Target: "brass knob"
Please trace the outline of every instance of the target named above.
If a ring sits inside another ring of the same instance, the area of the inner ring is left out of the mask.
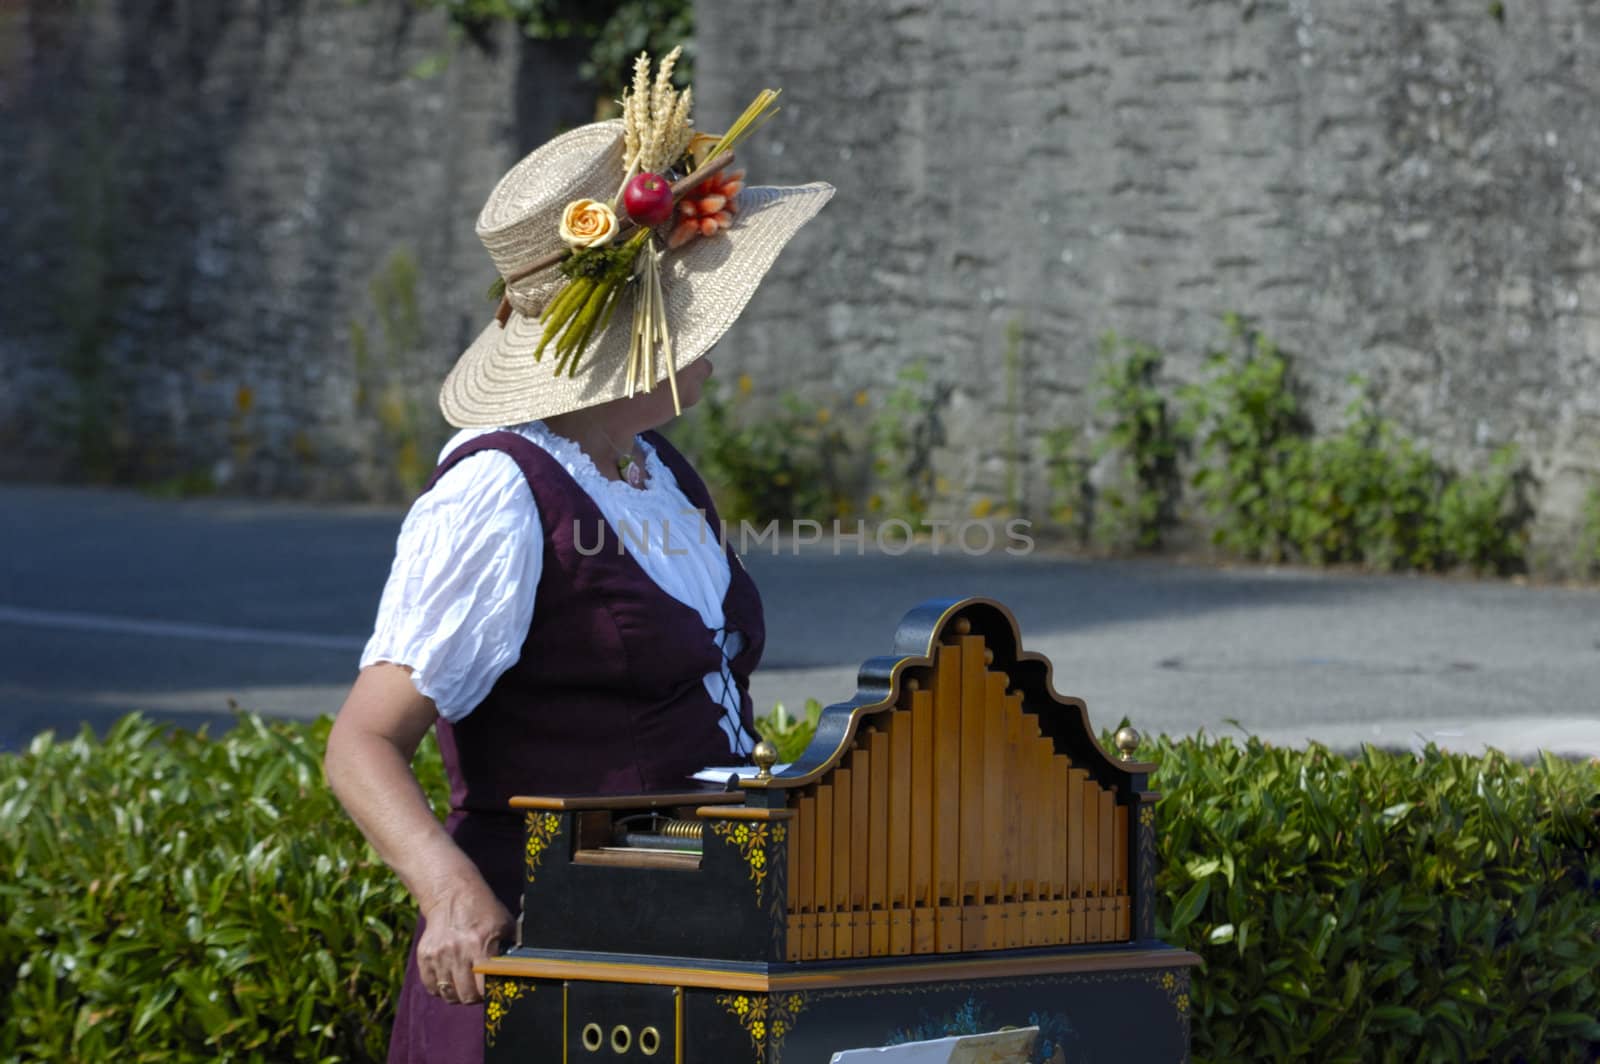
[[[756,744],[752,754],[752,759],[759,769],[755,779],[765,780],[772,778],[772,768],[778,761],[778,752],[775,746],[766,740],[762,740]]]
[[[1115,733],[1114,740],[1116,746],[1120,753],[1122,761],[1131,761],[1141,740],[1139,732],[1130,726],[1124,726]]]

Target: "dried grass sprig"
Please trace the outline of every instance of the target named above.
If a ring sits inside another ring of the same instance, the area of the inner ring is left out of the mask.
[[[732,151],[741,142],[777,113],[776,101],[782,90],[764,89],[756,96],[739,117],[727,130],[708,153],[710,157],[720,156],[723,152]]]
[[[676,414],[681,414],[680,396],[676,381],[672,342],[665,309],[665,302],[660,277],[660,262],[663,254],[652,245],[644,249],[638,258],[635,280],[639,287],[627,364],[627,394],[630,398],[637,390],[648,392],[654,387],[659,357],[665,363]]]

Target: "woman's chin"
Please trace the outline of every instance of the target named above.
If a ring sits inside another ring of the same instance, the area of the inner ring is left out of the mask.
[[[712,375],[714,368],[709,359],[703,356],[680,372],[679,392],[680,404],[683,409],[687,409],[700,401],[705,383]]]

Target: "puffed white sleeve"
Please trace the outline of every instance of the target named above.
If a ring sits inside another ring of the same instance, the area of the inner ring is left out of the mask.
[[[383,661],[410,667],[416,690],[434,701],[440,715],[453,722],[466,717],[486,696],[499,677],[517,661],[531,621],[543,557],[543,530],[533,495],[515,461],[500,451],[484,451],[462,460],[414,503],[399,532],[396,555],[380,601],[374,632],[363,653],[360,667]]]

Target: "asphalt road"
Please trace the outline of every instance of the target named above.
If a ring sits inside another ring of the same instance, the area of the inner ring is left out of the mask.
[[[1500,582],[1331,574],[1288,569],[1190,567],[1151,562],[1100,562],[1046,555],[969,557],[951,548],[893,556],[767,541],[744,556],[764,595],[769,629],[767,651],[753,683],[757,707],[848,698],[861,660],[888,651],[898,617],[925,598],[980,594],[999,599],[1018,616],[1025,646],[1052,657],[1057,691],[1086,698],[1093,721],[1108,726],[1125,716],[1142,729],[1175,733],[1250,731],[1284,743],[1314,738],[1345,749],[1367,741],[1407,748],[1430,740],[1457,750],[1494,746],[1525,757],[1540,749],[1600,757],[1600,590],[1529,587]],[[230,703],[271,715],[310,717],[335,711],[352,677],[386,571],[401,511],[216,500],[164,501],[124,492],[0,485],[0,749],[17,749],[40,729],[103,725],[133,708],[191,726],[208,721],[225,727]]]

